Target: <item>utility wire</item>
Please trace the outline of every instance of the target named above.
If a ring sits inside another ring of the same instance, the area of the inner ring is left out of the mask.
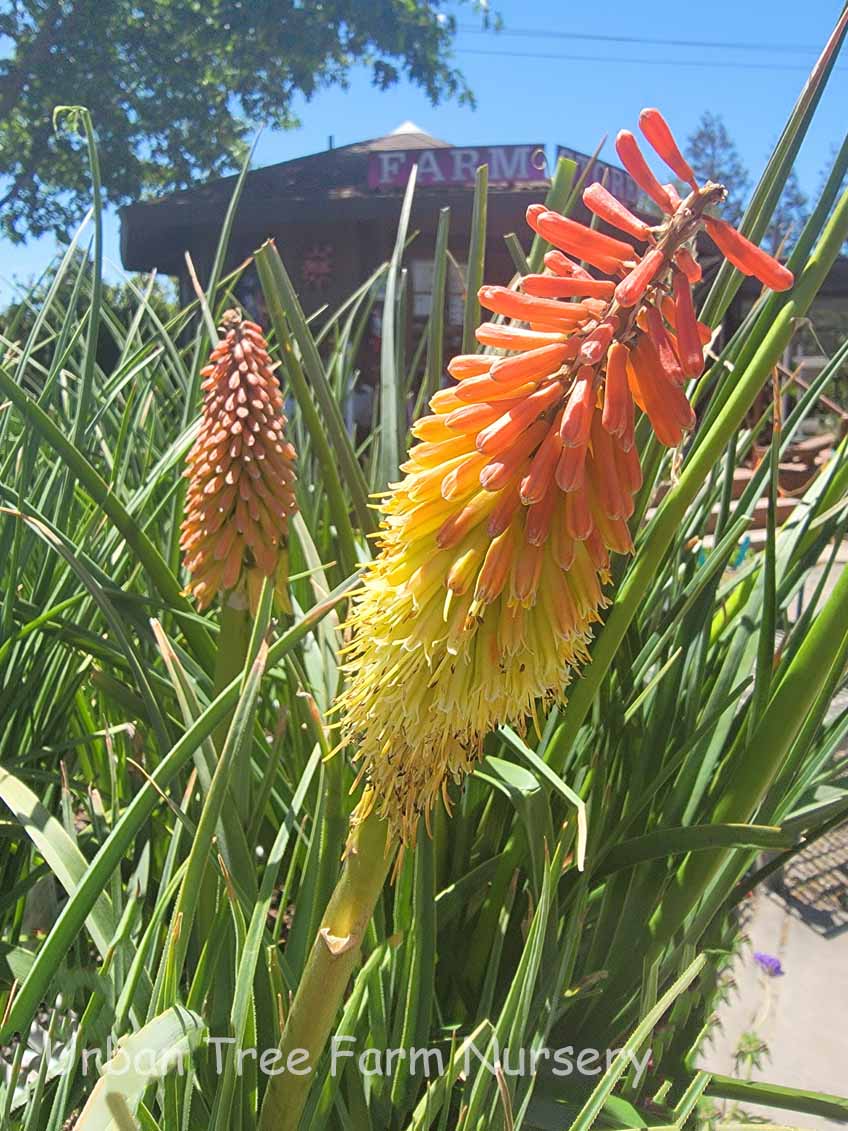
[[[698,59],[694,60],[600,55],[578,55],[562,53],[526,52],[508,50],[480,49],[457,47],[453,50],[458,54],[575,62],[603,63],[612,65],[625,64],[636,64],[648,66],[662,65],[689,68],[697,67],[716,68],[742,68],[747,70],[794,71],[808,72],[811,68],[805,64],[761,63],[753,63],[742,61],[718,60],[714,61]],[[846,71],[846,67],[836,67],[835,71]]]
[[[589,40],[646,45],[705,48],[740,49],[757,51],[798,52],[820,52],[821,45],[810,45],[779,43],[767,43],[752,41],[722,41],[658,38],[577,32],[547,29],[514,28],[506,27],[494,32],[491,30],[468,24],[459,24],[458,30],[465,33],[550,39],[581,40]]]

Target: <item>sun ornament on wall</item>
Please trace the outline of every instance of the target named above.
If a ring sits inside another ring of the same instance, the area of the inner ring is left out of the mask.
[[[302,263],[302,274],[303,282],[306,287],[323,290],[328,286],[333,270],[333,249],[330,243],[315,243],[306,250]]]

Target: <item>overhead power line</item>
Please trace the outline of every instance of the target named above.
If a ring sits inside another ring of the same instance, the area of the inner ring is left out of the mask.
[[[811,68],[805,64],[775,63],[753,63],[745,61],[659,58],[599,55],[582,55],[562,53],[530,52],[488,49],[479,49],[458,47],[454,50],[459,54],[574,62],[587,62],[614,65],[629,63],[650,66],[662,65],[689,68],[695,67],[716,68],[740,68],[748,70],[795,71],[808,72]],[[846,71],[846,67],[836,67],[836,71]]]
[[[459,30],[464,33],[534,38],[597,41],[646,45],[701,48],[732,49],[797,53],[802,52],[817,52],[821,50],[821,45],[811,45],[780,43],[765,43],[758,41],[720,41],[689,39],[661,38],[578,32],[561,30],[505,27],[494,33],[484,28],[468,24],[459,24]]]

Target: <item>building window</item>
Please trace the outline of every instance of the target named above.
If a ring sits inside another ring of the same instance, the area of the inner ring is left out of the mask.
[[[412,302],[412,319],[425,321],[429,316],[432,305],[434,263],[433,259],[415,259],[411,264]],[[465,298],[465,265],[449,258],[447,268],[446,291],[446,320],[449,327],[462,327]]]

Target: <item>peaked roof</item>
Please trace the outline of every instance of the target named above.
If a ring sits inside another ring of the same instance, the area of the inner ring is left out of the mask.
[[[405,121],[389,134],[255,169],[248,172],[239,206],[240,215],[267,211],[271,205],[278,215],[295,208],[360,197],[366,190],[369,153],[382,151],[450,148],[450,143],[423,132],[413,122]],[[190,226],[208,224],[219,227],[237,183],[237,175],[232,175],[158,197],[133,203],[120,209],[121,227],[121,256],[124,267],[130,270],[148,270],[152,266],[153,242],[159,246]]]
[[[410,120],[406,120],[385,136],[363,143],[369,147],[369,151],[381,151],[450,148],[452,143],[433,137]]]

